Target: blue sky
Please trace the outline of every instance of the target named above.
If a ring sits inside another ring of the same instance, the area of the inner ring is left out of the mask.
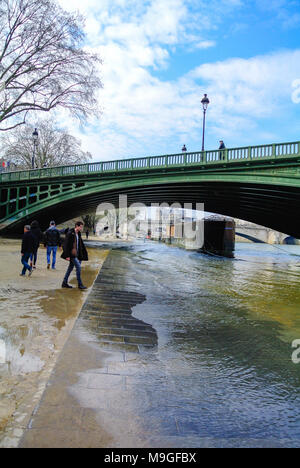
[[[207,112],[206,149],[217,148],[219,139],[224,139],[227,147],[300,140],[300,0],[96,0],[74,1],[58,0],[65,9],[78,9],[86,18],[86,48],[99,53],[103,60],[100,70],[104,87],[99,94],[99,102],[102,109],[102,117],[81,128],[66,115],[61,115],[70,132],[82,140],[83,148],[91,152],[94,160],[118,159],[179,152],[184,142],[190,152],[201,149],[202,125],[201,101],[203,94],[207,93],[211,102]]]

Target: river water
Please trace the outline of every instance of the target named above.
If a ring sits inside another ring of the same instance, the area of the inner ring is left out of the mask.
[[[135,403],[144,398],[144,393],[139,391],[140,387],[147,388],[150,402],[144,411],[140,410],[145,432],[152,431],[159,419],[158,440],[170,437],[177,446],[300,446],[300,365],[292,362],[292,341],[300,338],[300,247],[241,243],[236,245],[235,259],[228,259],[209,256],[151,242],[132,246],[118,255],[126,256],[130,276],[140,285],[140,292],[146,296],[146,302],[133,308],[133,316],[154,326],[158,337],[157,350],[146,354],[141,362],[141,370],[133,389]]]

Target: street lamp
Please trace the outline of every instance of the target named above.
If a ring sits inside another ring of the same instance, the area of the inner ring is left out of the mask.
[[[32,169],[35,169],[35,153],[37,145],[38,137],[38,133],[36,127],[35,130],[32,135],[33,141],[33,148],[32,165]]]
[[[208,106],[209,102],[210,102],[207,96],[207,94],[204,94],[204,96],[201,101],[203,109],[203,127],[202,144],[202,151],[204,151],[204,144],[205,126],[205,121],[206,113]]]

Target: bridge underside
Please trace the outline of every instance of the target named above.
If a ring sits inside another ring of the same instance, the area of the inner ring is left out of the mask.
[[[204,210],[245,220],[268,227],[300,239],[300,223],[298,213],[300,202],[300,190],[296,187],[248,183],[222,182],[202,182],[171,183],[110,190],[100,192],[96,190],[86,193],[74,193],[70,199],[58,200],[50,206],[38,206],[35,211],[8,225],[0,231],[2,235],[20,234],[23,230],[23,226],[35,219],[39,221],[42,229],[46,229],[53,218],[58,224],[86,213],[96,208],[101,202],[112,203],[117,209],[119,206],[119,195],[126,195],[128,205],[139,202],[149,206],[154,203],[167,203],[171,205],[176,202],[182,205],[190,203],[196,208],[196,203],[204,203]]]

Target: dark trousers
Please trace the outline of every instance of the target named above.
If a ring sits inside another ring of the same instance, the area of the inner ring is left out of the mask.
[[[30,261],[33,262],[34,267],[35,266],[37,261],[37,257],[38,249],[37,247],[32,254],[31,252],[30,259]]]
[[[78,285],[78,286],[82,286],[81,273],[81,262],[75,257],[71,257],[70,259],[69,266],[66,273],[63,281],[64,283],[68,283],[68,280],[70,275],[74,268],[75,266],[76,270],[76,274]]]
[[[28,261],[30,257],[32,254],[29,252],[27,252],[23,254],[21,258],[21,262],[23,266],[22,275],[25,275],[27,270],[31,271],[31,267],[29,266]]]

